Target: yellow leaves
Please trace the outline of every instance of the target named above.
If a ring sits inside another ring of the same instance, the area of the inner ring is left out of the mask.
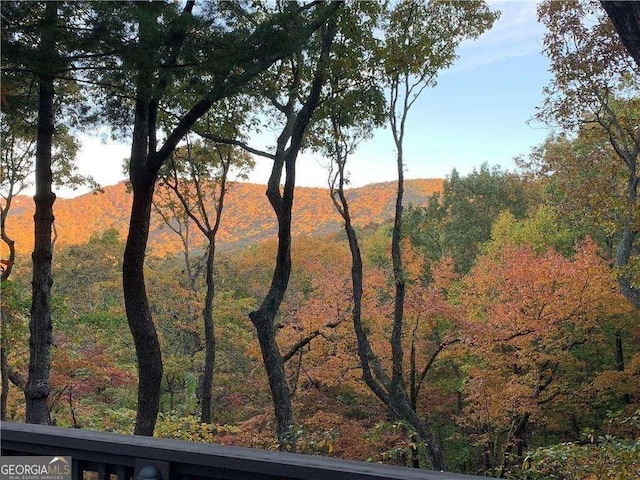
[[[625,395],[631,396],[640,394],[640,385],[637,380],[637,376],[640,371],[640,354],[636,353],[633,357],[628,360],[623,371],[613,370],[604,371],[597,375],[593,382],[593,388],[595,392],[601,400],[607,399],[613,396],[616,398]]]
[[[222,435],[240,433],[240,427],[229,425],[218,425],[202,423],[194,416],[178,416],[174,414],[166,414],[160,413],[158,419],[154,435],[156,437],[177,439],[203,443],[216,443],[218,437]]]

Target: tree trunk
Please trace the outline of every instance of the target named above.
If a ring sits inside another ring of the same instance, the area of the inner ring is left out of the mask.
[[[615,349],[616,365],[616,369],[621,372],[625,370],[625,366],[623,346],[621,332],[617,330],[616,334]]]
[[[206,284],[207,288],[203,313],[203,317],[205,340],[205,361],[202,385],[201,423],[212,423],[212,391],[215,368],[216,342],[213,312],[215,296],[215,274],[214,270],[215,262],[216,236],[220,226],[227,186],[227,178],[231,163],[231,155],[226,163],[221,155],[220,159],[223,164],[222,174],[220,180],[220,192],[215,210],[215,223],[211,229],[202,196],[198,194],[198,202],[207,228],[200,228],[207,238],[208,242],[208,247],[206,273]],[[186,202],[182,204],[186,207]]]
[[[7,404],[10,386],[12,382],[19,390],[24,390],[26,382],[19,373],[12,369],[8,362],[7,347],[7,340],[3,335],[0,339],[0,374],[2,378],[1,381],[0,404],[0,420],[7,420]],[[6,315],[4,319],[5,323],[7,320]]]
[[[626,195],[627,211],[623,220],[623,226],[621,238],[618,245],[615,258],[615,267],[627,267],[636,248],[636,241],[638,237],[637,215],[638,209],[638,188],[640,181],[638,174],[638,162],[640,158],[640,145],[638,145],[638,135],[634,138],[630,148],[626,141],[618,141],[610,132],[610,141],[616,152],[627,168],[627,190]],[[627,273],[622,272],[617,278],[621,292],[636,308],[640,310],[640,288],[633,284]],[[601,121],[601,125],[609,130]]]
[[[336,23],[330,20],[328,26],[322,34],[322,47],[308,96],[300,110],[294,118],[290,112],[285,129],[278,139],[278,146],[267,190],[267,196],[277,217],[278,225],[278,242],[275,267],[269,291],[257,311],[251,312],[249,316],[256,329],[269,382],[276,420],[276,431],[281,447],[295,451],[295,443],[288,443],[287,438],[293,427],[293,411],[291,395],[285,373],[285,364],[276,340],[275,318],[288,286],[291,270],[291,232],[292,214],[295,186],[295,170],[297,157],[302,145],[305,133],[314,112],[319,105],[321,91],[326,79],[326,70],[328,58],[336,31]],[[283,167],[285,171],[285,180],[282,194],[279,190]]]
[[[511,451],[513,447],[517,448],[515,453],[517,457],[516,462],[519,462],[526,446],[525,435],[528,424],[530,417],[530,413],[526,412],[516,420],[515,427],[513,430],[513,437],[512,444],[508,446]],[[505,452],[501,461],[502,465],[504,465],[507,459],[506,454],[508,452]]]
[[[284,363],[276,339],[275,318],[286,291],[291,273],[291,219],[295,181],[295,155],[288,155],[284,192],[280,197],[279,182],[280,175],[276,172],[281,169],[274,162],[274,173],[269,183],[267,194],[277,215],[278,223],[278,242],[276,264],[269,290],[258,310],[250,313],[250,318],[256,330],[269,383],[276,421],[276,432],[281,446],[286,448],[287,436],[291,431],[293,426],[293,410],[290,390],[286,380]],[[295,450],[295,445],[288,445],[288,449]],[[282,159],[276,159],[275,162],[282,162]]]
[[[411,425],[425,443],[428,455],[435,470],[446,470],[447,466],[443,452],[435,437],[424,421],[420,419],[411,405],[410,395],[406,388],[403,371],[404,356],[402,342],[402,335],[404,327],[405,275],[402,259],[402,227],[404,184],[403,143],[405,123],[409,108],[407,97],[410,93],[406,91],[399,125],[393,112],[391,126],[394,140],[397,150],[396,163],[398,176],[393,229],[392,233],[391,254],[395,287],[393,325],[391,340],[392,358],[392,375],[388,390],[389,406],[399,418],[403,419]],[[397,103],[399,83],[393,83],[392,90],[394,111]]]
[[[277,312],[279,302],[275,297],[280,296],[279,292],[266,297],[260,310],[250,313],[250,318],[255,326],[269,383],[276,421],[276,433],[281,446],[285,448],[288,441],[287,437],[293,426],[293,410],[290,391],[285,374],[284,363],[275,338],[275,332],[273,320]],[[292,444],[287,446],[291,450],[295,450],[295,446]]]
[[[600,1],[615,27],[624,45],[640,69],[640,3],[631,1]]]
[[[153,64],[153,52],[149,52],[148,56],[143,59],[137,73],[135,111],[131,153],[129,170],[133,196],[128,234],[123,259],[123,285],[126,315],[133,338],[136,351],[138,372],[137,413],[134,434],[152,437],[159,412],[163,367],[160,347],[147,296],[144,274],[144,263],[149,233],[151,212],[156,180],[159,168],[156,158],[156,127],[158,100],[153,98],[154,84],[154,70],[148,65]],[[139,21],[139,35],[141,44],[148,48],[159,15],[158,4],[150,3],[148,13],[150,17]]]
[[[215,352],[216,348],[215,331],[213,316],[213,307],[215,292],[214,270],[215,252],[215,238],[209,237],[206,271],[206,285],[207,287],[203,315],[205,342],[205,360],[202,384],[201,423],[212,423],[212,394],[213,378],[215,366]]]
[[[30,321],[30,348],[29,375],[25,389],[26,409],[26,423],[49,424],[47,400],[50,391],[49,380],[52,334],[51,305],[51,289],[53,281],[51,271],[52,256],[51,235],[51,227],[53,220],[53,204],[56,196],[52,193],[51,151],[53,128],[53,77],[40,79],[40,94],[37,149],[36,156],[36,193],[34,197],[35,209],[34,220],[35,240],[33,254],[32,299]]]
[[[241,44],[253,47],[237,49],[218,73],[213,75],[215,88],[194,104],[167,135],[164,144],[158,149],[156,134],[157,118],[160,103],[173,74],[168,67],[177,65],[186,30],[179,26],[170,39],[173,48],[170,57],[163,62],[164,69],[156,72],[153,58],[141,58],[137,72],[135,114],[130,170],[130,175],[133,192],[133,202],[123,264],[123,284],[127,318],[134,340],[138,362],[138,409],[134,434],[152,436],[159,410],[162,375],[162,360],[159,344],[146,293],[143,268],[149,231],[150,217],[155,181],[162,165],[194,124],[219,100],[235,94],[247,83],[277,60],[288,54],[287,48],[272,49],[281,42],[251,43],[259,41],[265,32],[260,28]],[[140,44],[149,49],[149,57],[153,56],[157,21],[162,2],[149,2],[147,15],[139,24]],[[339,4],[333,1],[318,17],[303,26],[300,35],[306,39],[331,16]],[[184,13],[188,18],[195,2],[190,1],[185,4]],[[287,45],[293,52],[301,45]],[[275,34],[278,26],[268,27]],[[256,319],[257,324],[263,324],[262,319]],[[286,28],[282,28],[285,35],[290,31]],[[151,15],[155,15],[155,21],[151,21]]]
[[[128,235],[123,260],[123,284],[126,314],[135,345],[138,365],[138,401],[136,422],[134,434],[152,436],[159,411],[160,395],[163,370],[160,346],[148,303],[144,278],[144,261],[149,230],[151,208],[155,182],[155,178],[145,183],[133,182],[133,200]]]
[[[7,366],[7,358],[4,337],[0,341],[0,369],[1,381],[0,404],[0,420],[5,421],[7,420],[7,402],[9,390],[9,383],[8,379]]]
[[[54,75],[49,72],[41,72],[38,79],[39,87],[38,122],[35,167],[35,180],[34,249],[32,255],[33,266],[29,348],[30,352],[28,377],[25,388],[26,423],[48,424],[50,420],[47,402],[50,391],[49,380],[52,338],[51,299],[51,289],[53,282],[51,271],[52,255],[51,232],[53,220],[53,206],[56,197],[52,190],[52,139],[54,131]],[[43,33],[41,37],[43,58],[53,58],[55,54],[55,40],[54,31],[57,18],[57,3],[49,1],[46,5]]]
[[[358,239],[352,224],[347,200],[344,194],[344,163],[339,170],[340,179],[338,189],[332,193],[334,204],[345,221],[345,230],[349,243],[352,260],[352,291],[354,303],[352,316],[358,347],[358,353],[365,383],[371,390],[390,410],[394,417],[407,421],[415,430],[419,436],[426,444],[427,453],[434,468],[438,470],[446,470],[446,462],[442,451],[435,437],[413,408],[403,382],[388,378],[381,367],[378,359],[373,352],[361,321],[361,314],[363,283],[363,268]]]
[[[391,254],[395,287],[394,307],[393,318],[393,326],[391,339],[392,357],[392,383],[400,388],[403,383],[403,355],[402,336],[404,320],[405,276],[402,259],[401,250],[401,240],[402,235],[401,228],[403,207],[404,182],[402,145],[396,142],[398,150],[397,155],[397,169],[398,175],[394,222],[391,244]]]
[[[420,437],[425,442],[427,453],[435,470],[446,470],[447,466],[443,452],[435,437],[424,421],[419,418],[417,414],[411,407],[410,402],[405,389],[400,387],[396,386],[394,390],[389,390],[389,406],[396,417],[404,420],[414,428]]]
[[[615,351],[616,367],[617,371],[621,372],[625,372],[625,364],[624,351],[622,337],[622,333],[617,330],[615,340]],[[622,402],[626,405],[630,404],[631,400],[631,395],[628,393],[624,393],[622,397]]]
[[[352,319],[356,336],[359,357],[364,381],[374,394],[387,406],[388,401],[385,389],[388,379],[380,365],[378,359],[373,352],[361,320],[363,289],[363,265],[358,238],[352,223],[348,202],[344,193],[344,162],[339,167],[339,185],[337,190],[332,190],[332,199],[336,208],[345,222],[344,226],[349,245],[352,263],[351,268],[352,294],[353,300]]]
[[[628,265],[632,254],[637,233],[631,225],[633,219],[627,219],[623,230],[622,237],[618,246],[615,262],[615,267],[624,267]],[[640,309],[640,289],[634,286],[629,278],[626,275],[622,274],[618,276],[618,282],[622,294],[638,309]]]

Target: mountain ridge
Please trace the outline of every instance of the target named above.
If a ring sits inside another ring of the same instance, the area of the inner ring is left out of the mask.
[[[121,239],[126,239],[132,194],[128,192],[125,182],[103,188],[103,193],[89,193],[72,198],[59,198],[54,205],[55,224],[54,233],[56,248],[67,245],[86,243],[92,235],[114,227],[119,233]],[[231,185],[226,198],[220,230],[217,237],[217,245],[223,250],[243,247],[277,235],[276,218],[265,195],[266,185],[237,182]],[[339,231],[342,227],[341,218],[334,208],[327,188],[309,187],[296,187],[294,203],[292,235],[297,236],[326,236]],[[347,190],[355,225],[362,226],[382,223],[392,217],[396,192],[396,182],[383,182]],[[34,207],[32,198],[27,196],[16,196],[13,201],[7,220],[7,235],[16,241],[16,250],[20,253],[30,252],[33,248],[33,217]],[[149,244],[150,252],[159,255],[180,251],[182,247],[178,236],[165,225],[157,213],[153,211],[150,231]],[[405,204],[425,205],[431,194],[442,191],[444,179],[413,179],[405,181]],[[197,237],[197,245],[204,243]],[[3,244],[3,259],[6,254]]]

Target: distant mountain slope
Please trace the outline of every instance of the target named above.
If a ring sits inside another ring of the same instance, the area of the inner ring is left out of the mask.
[[[57,235],[56,246],[86,243],[92,234],[113,228],[119,231],[122,239],[126,238],[131,202],[131,194],[127,192],[125,183],[104,188],[104,193],[88,194],[71,199],[58,199],[54,205],[55,228]],[[228,194],[218,239],[221,250],[239,248],[276,235],[275,217],[265,195],[266,186],[246,183],[235,183]],[[294,205],[293,235],[325,236],[338,231],[343,223],[334,209],[327,189],[302,187],[297,187]],[[395,195],[395,182],[386,182],[348,190],[348,194],[352,207],[352,213],[357,225],[379,224],[392,217]],[[16,249],[23,254],[33,249],[33,202],[30,197],[20,196],[15,198],[7,223],[7,234],[16,241]],[[179,251],[181,247],[178,237],[164,225],[158,215],[153,214],[150,236],[150,251],[159,254]],[[442,191],[443,179],[406,180],[405,191],[406,204],[424,204],[432,193]]]

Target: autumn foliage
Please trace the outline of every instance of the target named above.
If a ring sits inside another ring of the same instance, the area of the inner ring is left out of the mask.
[[[418,414],[426,417],[440,438],[451,468],[458,470],[514,471],[530,448],[579,438],[583,430],[605,427],[609,409],[632,415],[638,404],[639,314],[619,293],[609,261],[596,243],[587,238],[567,248],[569,236],[556,224],[556,235],[541,235],[562,218],[534,210],[524,220],[500,215],[468,274],[457,273],[451,256],[435,259],[425,256],[422,247],[403,239],[403,259],[407,285],[403,345],[409,392]],[[410,427],[392,419],[362,381],[351,318],[349,250],[338,230],[329,236],[296,236],[293,243],[291,284],[276,321],[277,335],[293,397],[296,426],[290,439],[300,452],[410,465],[415,451],[422,455],[423,447],[412,440]],[[160,416],[156,434],[181,439],[277,449],[267,379],[261,364],[260,349],[247,316],[264,293],[271,274],[269,265],[276,247],[273,239],[221,254],[215,269],[219,284],[216,295],[217,365],[213,388],[213,425],[199,424],[199,377],[204,359],[203,330],[199,320],[202,299],[192,293],[180,255],[157,256],[155,247],[145,265],[165,362]],[[56,292],[54,319],[56,329],[52,376],[51,418],[59,425],[133,432],[136,365],[123,311],[119,274],[123,242],[115,228],[73,247],[60,242],[54,265]],[[389,346],[393,300],[388,292],[392,279],[388,226],[362,225],[364,271],[363,322],[384,368],[390,368],[391,352]],[[9,360],[14,371],[24,374],[26,299],[28,291],[24,264],[18,261],[15,278],[3,299],[4,332],[13,340]],[[10,389],[8,418],[19,419],[23,412],[19,392]],[[630,433],[622,428],[615,431],[622,439]]]
[[[117,230],[121,238],[126,238],[127,218],[131,204],[131,195],[124,182],[117,185],[105,187],[103,192],[90,193],[69,199],[60,198],[56,201],[55,230],[57,247],[86,243],[92,234],[110,229]],[[238,182],[230,186],[222,224],[219,233],[219,247],[224,250],[246,246],[275,236],[275,218],[264,195],[265,186]],[[325,189],[298,187],[295,195],[293,235],[323,236],[340,231],[340,216],[335,212]],[[362,225],[377,224],[392,217],[393,193],[393,183],[380,183],[350,190],[349,195]],[[33,247],[33,200],[26,196],[16,196],[7,220],[7,229],[11,231],[16,243],[16,250],[20,253],[30,252]],[[164,225],[160,216],[151,220],[150,247],[153,254],[160,256],[181,250],[180,239]],[[423,179],[407,181],[407,201],[418,204],[423,203],[434,193],[442,191],[444,179]]]
[[[465,280],[464,301],[468,311],[464,348],[472,362],[468,363],[467,404],[459,422],[473,430],[478,442],[484,444],[493,467],[505,461],[504,454],[527,443],[533,427],[557,428],[563,421],[563,410],[572,404],[579,406],[585,399],[585,392],[577,389],[574,381],[593,368],[576,350],[590,342],[604,349],[603,321],[632,315],[633,309],[618,293],[608,265],[599,255],[598,247],[589,239],[578,246],[572,258],[567,258],[551,249],[536,255],[530,246],[506,246],[496,255],[484,255]],[[592,389],[592,384],[581,387]]]
[[[0,419],[261,448],[531,480],[544,478],[623,479],[640,476],[640,218],[638,204],[640,152],[640,76],[608,16],[638,12],[620,2],[544,0],[536,7],[551,75],[536,117],[556,131],[526,157],[515,159],[520,171],[512,172],[484,164],[464,177],[455,168],[446,179],[405,180],[409,112],[424,90],[440,83],[439,72],[455,64],[457,45],[490,30],[500,13],[484,2],[266,2],[137,2],[85,2],[79,10],[67,2],[3,2],[2,126],[1,213],[2,332],[0,340]],[[75,171],[76,133],[100,120],[113,136],[130,136],[129,181],[71,199],[56,199],[52,185],[98,187]],[[386,121],[394,142],[397,181],[349,189],[348,157]],[[329,189],[294,187],[298,153],[316,152],[329,162]],[[241,183],[255,156],[266,158],[273,165],[267,186]],[[254,134],[279,131],[272,146],[256,148]],[[35,168],[35,198],[22,195]]]

